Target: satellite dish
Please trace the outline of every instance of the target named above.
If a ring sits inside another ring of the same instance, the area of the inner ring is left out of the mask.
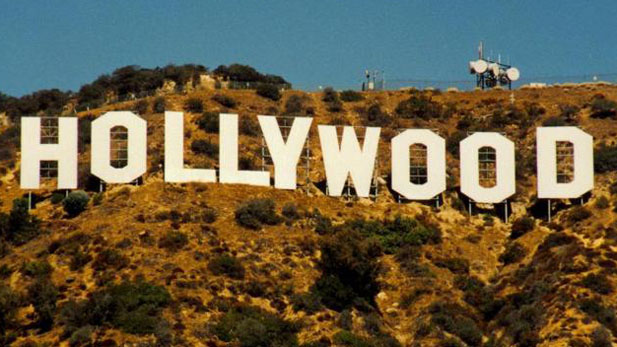
[[[499,76],[500,68],[499,70],[499,65],[495,63],[492,63],[488,65],[488,67],[489,71],[493,74],[492,75],[496,77]]]
[[[487,62],[483,60],[480,59],[480,60],[475,61],[474,65],[476,73],[481,74],[485,72],[487,70],[488,66]]]
[[[470,74],[472,74],[476,73],[475,64],[475,62],[474,61],[470,61],[469,64],[469,68]]]
[[[506,75],[510,81],[515,81],[519,79],[520,75],[520,73],[518,69],[514,67],[512,67],[506,70]]]

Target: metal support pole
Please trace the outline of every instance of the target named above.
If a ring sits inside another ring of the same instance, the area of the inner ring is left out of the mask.
[[[548,210],[548,221],[550,224],[551,220],[551,201],[549,198],[547,202]]]
[[[32,202],[31,191],[29,191],[28,194],[28,211],[30,211],[32,207]]]
[[[505,223],[508,224],[508,204],[506,199],[505,206]]]

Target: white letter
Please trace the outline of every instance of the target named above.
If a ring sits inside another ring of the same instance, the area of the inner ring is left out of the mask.
[[[475,201],[481,203],[499,203],[514,194],[516,189],[515,182],[515,155],[514,143],[500,134],[492,132],[477,132],[460,142],[461,188],[461,192]],[[496,183],[494,187],[486,188],[479,185],[479,163],[478,152],[481,147],[490,147],[494,149],[496,158],[495,166],[496,174]]]
[[[220,165],[220,183],[229,183],[246,184],[260,186],[269,186],[269,172],[265,171],[244,171],[238,170],[238,114],[220,114],[220,145],[219,149]]]
[[[165,141],[164,172],[165,181],[178,183],[183,182],[216,182],[216,173],[214,169],[190,169],[184,168],[184,141],[183,112],[171,112],[165,111]]]
[[[446,189],[445,146],[445,140],[430,130],[418,129],[408,129],[398,135],[391,140],[392,145],[392,189],[408,199],[413,200],[426,200],[431,199],[441,193]],[[410,181],[410,146],[415,144],[421,144],[425,146],[427,151],[426,156],[427,180],[424,184],[415,184]]]
[[[133,113],[128,111],[115,111],[106,113],[92,122],[91,129],[91,173],[108,183],[128,183],[136,179],[146,172],[147,164],[147,126],[146,121]],[[127,129],[128,142],[127,145],[127,165],[122,168],[116,168],[111,166],[110,159],[110,149],[111,143],[110,134],[112,127],[121,126]]]
[[[577,198],[592,189],[594,185],[593,140],[592,136],[588,134],[576,127],[538,127],[536,136],[537,144],[537,180],[538,198],[548,199],[553,198],[560,199],[573,198]],[[566,141],[572,143],[573,147],[573,156],[574,164],[573,181],[566,183],[557,183],[557,170],[556,143],[559,141]]]
[[[363,148],[360,148],[355,132],[354,128],[350,126],[344,126],[342,142],[339,149],[339,143],[335,126],[318,125],[318,128],[329,193],[330,196],[340,196],[348,176],[351,175],[352,181],[358,196],[363,197],[369,197],[370,189],[379,141],[380,128],[376,127],[367,127],[366,130]]]
[[[58,170],[57,185],[58,189],[73,189],[77,188],[77,180],[78,132],[77,134],[78,120],[76,117],[58,117],[59,132],[58,137],[58,144],[41,144],[41,119],[38,117],[21,117],[21,152],[20,185],[22,189],[38,189],[40,177],[40,161],[58,161]]]
[[[294,119],[286,142],[284,140],[277,122],[276,117],[259,115],[258,118],[266,143],[274,165],[275,181],[275,188],[282,189],[296,189],[297,164],[306,140],[313,119],[309,117],[295,117]]]

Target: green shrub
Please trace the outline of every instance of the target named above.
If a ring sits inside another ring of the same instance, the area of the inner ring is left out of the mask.
[[[474,320],[467,314],[463,308],[456,304],[433,303],[429,308],[429,312],[432,314],[431,322],[448,332],[458,337],[470,346],[481,346],[483,333],[482,332]]]
[[[92,265],[93,269],[98,271],[113,270],[119,270],[125,267],[129,264],[128,258],[123,255],[118,251],[114,249],[105,249],[97,255]]]
[[[343,106],[341,101],[339,97],[339,93],[330,87],[326,87],[323,93],[322,100],[326,105],[327,110],[330,112],[339,112],[343,110]]]
[[[218,217],[218,213],[214,208],[206,207],[201,211],[201,220],[205,223],[211,223],[215,222]]]
[[[299,325],[293,322],[287,321],[259,308],[246,305],[233,305],[211,329],[212,333],[224,342],[234,342],[243,347],[264,346],[298,346],[298,343],[296,334],[299,330]]]
[[[239,132],[241,135],[252,136],[257,136],[260,132],[260,127],[259,125],[253,118],[244,116],[246,117],[240,117],[239,124]]]
[[[612,172],[617,170],[617,146],[610,146],[602,145],[594,150],[594,168],[597,173],[601,173]]]
[[[235,108],[238,104],[236,100],[229,96],[221,94],[217,94],[212,97],[212,101],[213,100],[223,106],[229,108]]]
[[[547,127],[555,127],[566,126],[567,124],[566,120],[559,116],[552,116],[554,117],[550,117],[543,121],[542,126]]]
[[[493,289],[487,286],[481,281],[475,277],[464,275],[460,275],[455,278],[455,287],[463,291],[464,295],[463,297],[464,301],[478,310],[483,316],[485,320],[490,321],[496,316],[504,305],[504,301],[500,299],[495,298],[495,294]]]
[[[276,101],[280,100],[281,96],[279,89],[276,85],[268,84],[261,84],[257,87],[256,91],[257,95],[271,100]]]
[[[93,326],[87,325],[76,330],[70,337],[69,342],[69,346],[91,346],[91,336],[94,330]]]
[[[340,99],[345,102],[355,102],[360,101],[364,99],[364,96],[360,93],[353,90],[345,90],[340,93]]]
[[[191,142],[191,150],[195,153],[204,155],[211,158],[217,158],[219,151],[219,147],[218,145],[207,140],[198,139]]]
[[[584,220],[592,216],[591,212],[585,207],[579,205],[574,207],[570,210],[568,214],[567,219],[570,223],[576,223]]]
[[[583,299],[579,304],[580,309],[592,318],[594,319],[611,331],[613,334],[617,334],[617,316],[614,309],[610,307],[604,305],[601,300],[597,299]]]
[[[140,115],[145,115],[148,111],[148,106],[149,108],[148,102],[144,99],[143,99],[136,102],[133,107],[133,111]]]
[[[524,216],[524,217],[519,218],[512,223],[510,237],[512,239],[516,239],[529,232],[533,230],[535,226],[535,220],[531,217]]]
[[[236,258],[227,254],[214,257],[208,264],[208,268],[213,274],[218,275],[223,275],[233,279],[243,279],[245,275],[245,271],[244,267],[240,261]]]
[[[591,335],[592,347],[609,347],[613,346],[610,333],[605,328],[601,327],[595,329],[594,330]]]
[[[605,209],[609,207],[610,205],[610,203],[607,197],[603,195],[599,197],[598,198],[595,203],[595,207],[598,209]]]
[[[55,205],[60,203],[64,200],[65,196],[64,194],[60,193],[53,193],[50,199],[50,202]]]
[[[69,265],[70,270],[73,271],[80,269],[92,260],[92,256],[87,253],[85,253],[79,248],[71,255],[71,259]]]
[[[186,100],[184,106],[184,110],[191,113],[202,113],[203,111],[203,103],[201,99],[194,97]]]
[[[290,299],[294,311],[303,311],[310,315],[315,313],[321,310],[322,308],[320,297],[313,292],[306,292],[308,293],[296,294],[292,295]]]
[[[511,264],[517,262],[521,260],[526,256],[527,250],[521,245],[517,242],[513,242],[507,245],[506,249],[504,253],[500,255],[499,260],[501,262],[505,265]]]
[[[19,295],[13,291],[10,287],[0,284],[0,342],[8,327],[12,325],[14,319],[21,302]]]
[[[53,325],[56,308],[56,303],[58,295],[57,289],[48,277],[37,277],[35,281],[27,287],[27,293],[28,301],[33,305],[37,318],[37,326],[43,331],[47,331],[51,329]]]
[[[53,271],[53,266],[46,261],[31,261],[33,262],[24,263],[21,268],[20,272],[25,275],[33,278],[42,277],[48,277]]]
[[[396,107],[395,112],[400,116],[404,118],[408,118],[433,119],[442,117],[443,109],[442,105],[432,100],[431,96],[424,94],[417,93],[412,95],[409,99],[401,101]]]
[[[152,109],[153,109],[155,113],[164,113],[166,109],[166,99],[163,97],[156,97],[153,103]]]
[[[244,227],[255,230],[259,229],[264,225],[275,225],[281,222],[281,218],[276,214],[274,201],[270,199],[253,199],[242,204],[235,210],[235,219],[238,224]]]
[[[187,235],[179,231],[168,231],[164,236],[159,239],[158,245],[160,248],[164,248],[170,251],[177,251],[185,247],[188,243],[188,239]]]
[[[597,293],[607,295],[613,292],[613,288],[611,283],[609,279],[603,274],[589,274],[585,276],[581,282],[581,285],[587,288],[592,290]]]
[[[467,259],[457,258],[446,258],[444,259],[439,259],[432,262],[437,266],[442,268],[446,268],[453,273],[458,274],[469,274],[469,262]]]
[[[27,199],[18,198],[13,201],[12,209],[8,215],[0,212],[0,240],[4,239],[14,245],[21,245],[29,241],[39,235],[40,231],[39,229],[40,221],[34,216],[29,213],[28,203]]]
[[[368,221],[361,219],[346,221],[344,227],[358,231],[365,236],[377,239],[382,246],[385,254],[394,254],[402,245],[413,245],[436,244],[441,242],[441,232],[437,227],[426,225],[415,219],[398,215],[393,220],[377,221]]]
[[[300,214],[297,207],[294,203],[287,203],[283,206],[282,211],[282,215],[286,218],[290,220],[296,220],[301,218]]]
[[[131,334],[149,334],[154,333],[159,325],[164,320],[160,316],[161,309],[167,306],[171,301],[171,297],[165,287],[153,285],[143,281],[125,282],[114,284],[92,293],[87,300],[76,301],[70,300],[62,308],[60,314],[61,320],[64,325],[64,336],[70,336],[81,328],[89,325],[99,327],[108,325]]]
[[[219,115],[215,112],[205,112],[197,119],[196,123],[198,127],[208,133],[218,133],[219,129]]]
[[[94,206],[97,206],[101,204],[103,200],[104,195],[101,191],[100,193],[95,193],[93,196],[92,201]]]
[[[364,238],[359,232],[352,230],[344,230],[331,235],[324,236],[320,243],[322,255],[318,265],[322,272],[313,289],[322,298],[322,302],[328,307],[338,311],[347,308],[356,303],[356,298],[372,304],[374,301],[374,297],[379,290],[377,278],[380,267],[377,259],[381,254],[381,247],[374,240]]]
[[[65,211],[70,217],[74,217],[78,215],[85,210],[90,199],[89,195],[86,192],[79,190],[69,193],[68,195],[63,201],[63,206]]]
[[[592,112],[591,117],[600,119],[611,118],[615,117],[617,114],[617,103],[604,97],[603,95],[595,95],[591,102],[591,110]]]

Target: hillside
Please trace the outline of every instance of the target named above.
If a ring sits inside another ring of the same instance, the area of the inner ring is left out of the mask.
[[[8,345],[44,345],[329,346],[609,346],[617,341],[616,290],[617,280],[617,103],[617,86],[598,84],[529,89],[462,92],[418,91],[394,91],[355,93],[285,91],[277,102],[248,90],[199,90],[109,104],[77,114],[86,130],[88,121],[110,110],[136,110],[148,123],[148,171],[139,185],[108,185],[101,194],[96,180],[88,175],[89,137],[80,139],[80,185],[91,197],[85,210],[70,217],[65,211],[64,192],[55,191],[50,181],[32,195],[36,204],[30,213],[19,198],[27,195],[17,181],[19,166],[15,127],[6,125],[0,141],[3,145],[0,229],[0,332]],[[216,168],[218,150],[217,113],[224,112],[240,114],[241,167],[261,169],[261,137],[256,118],[258,114],[314,117],[310,137],[311,159],[307,182],[299,176],[300,187],[295,191],[225,184],[164,184],[162,175],[164,116],[158,111],[163,99],[166,110],[185,111],[185,163],[193,167]],[[577,125],[594,137],[596,161],[595,189],[581,201],[556,202],[552,221],[548,224],[544,205],[535,198],[535,128],[542,125]],[[458,190],[458,142],[473,131],[500,131],[517,144],[517,193],[512,197],[509,224],[493,206],[476,206],[471,216]],[[381,181],[375,199],[335,198],[324,195],[324,173],[316,124],[375,126],[382,127],[377,169]],[[387,186],[390,165],[389,140],[402,128],[432,128],[447,140],[448,188],[438,209],[431,203],[399,202]]]

